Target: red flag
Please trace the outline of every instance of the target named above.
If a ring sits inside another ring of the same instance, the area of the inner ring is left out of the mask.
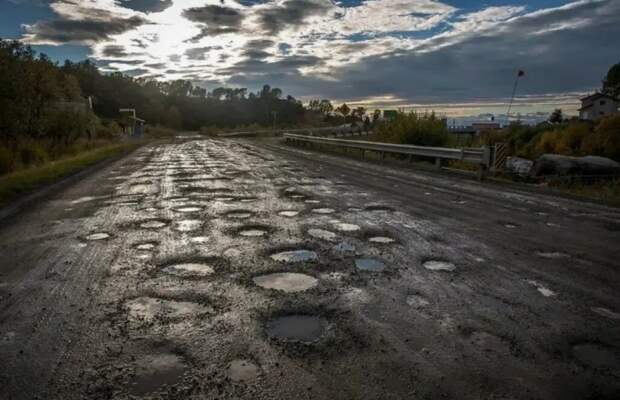
[[[525,76],[525,72],[522,70],[518,70],[518,77],[522,77]]]

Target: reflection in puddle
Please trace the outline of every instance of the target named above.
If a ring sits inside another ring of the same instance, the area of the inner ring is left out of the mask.
[[[184,220],[176,222],[175,227],[174,229],[180,232],[189,232],[197,230],[202,226],[202,221],[200,220]]]
[[[547,297],[551,297],[556,295],[556,293],[538,282],[534,280],[528,280],[527,282],[531,285],[535,287],[543,296]]]
[[[330,208],[316,208],[318,209],[313,209],[312,212],[318,214],[331,214],[335,212],[335,210]]]
[[[255,277],[253,280],[256,285],[266,289],[279,290],[289,293],[300,292],[316,287],[318,283],[317,279],[308,275],[296,273],[276,273]]]
[[[345,232],[352,232],[361,230],[360,226],[354,224],[344,223],[336,223],[335,226],[336,229]]]
[[[363,271],[378,272],[382,272],[385,268],[385,264],[379,260],[366,258],[364,259],[356,259],[355,262],[356,268]]]
[[[95,241],[102,240],[110,238],[110,235],[107,233],[102,232],[100,233],[94,233],[87,236],[86,235],[86,240],[91,241]]]
[[[299,211],[295,211],[289,210],[291,211],[282,211],[278,213],[280,216],[289,217],[294,217],[298,215],[299,215]]]
[[[395,240],[389,237],[377,236],[378,237],[373,237],[369,238],[369,242],[383,244],[390,244],[395,242]]]
[[[168,223],[161,221],[157,220],[154,220],[150,221],[144,222],[140,224],[140,227],[146,229],[157,229],[165,227]]]
[[[310,344],[319,340],[325,333],[328,325],[326,321],[316,316],[300,315],[293,315],[278,318],[267,323],[266,328],[267,334],[271,337],[290,342],[298,342]]]
[[[333,250],[337,252],[344,252],[342,253],[351,252],[355,252],[356,248],[351,244],[347,242],[341,242],[333,247]]]
[[[317,255],[314,251],[304,250],[296,250],[292,251],[287,251],[278,253],[271,255],[272,259],[279,262],[292,262],[294,263],[299,262],[314,261],[318,259]]]

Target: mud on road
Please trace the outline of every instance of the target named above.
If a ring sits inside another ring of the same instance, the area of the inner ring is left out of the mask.
[[[440,175],[395,169],[281,146],[272,142],[197,140],[144,148],[66,190],[0,227],[0,391],[2,399],[96,399],[153,398],[176,399],[487,399],[620,399],[620,245],[620,210]]]

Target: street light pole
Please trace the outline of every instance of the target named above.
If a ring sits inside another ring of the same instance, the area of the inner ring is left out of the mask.
[[[522,70],[518,70],[517,76],[515,80],[511,97],[507,113],[507,122],[509,126],[510,124],[510,116],[511,110],[514,100],[519,80],[519,79],[525,75],[525,72]]]

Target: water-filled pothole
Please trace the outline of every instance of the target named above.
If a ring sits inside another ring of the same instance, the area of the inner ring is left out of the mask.
[[[144,243],[140,243],[136,245],[135,246],[136,249],[142,251],[150,251],[154,249],[157,245],[157,243],[153,242],[146,242]]]
[[[132,395],[139,396],[145,395],[162,390],[166,386],[171,386],[180,383],[186,370],[186,366],[182,358],[176,354],[168,353],[162,353],[164,354],[148,355],[136,360],[136,368],[135,377],[129,390]]]
[[[289,218],[295,217],[295,216],[299,215],[300,211],[290,210],[279,211],[278,215]]]
[[[253,212],[245,210],[232,210],[234,211],[230,211],[225,214],[226,217],[232,219],[247,219],[253,216],[254,214]]]
[[[308,275],[296,273],[273,273],[275,274],[264,275],[255,277],[253,280],[256,285],[265,289],[278,290],[290,293],[301,292],[316,287],[318,283],[317,279]]]
[[[166,273],[182,277],[202,277],[210,275],[214,273],[215,271],[211,265],[199,263],[180,263],[167,266],[162,270]]]
[[[542,258],[551,259],[559,259],[570,258],[570,255],[560,252],[537,252],[536,255]]]
[[[368,206],[363,210],[368,211],[379,211],[392,212],[395,210],[394,209],[388,206],[382,205],[372,205]]]
[[[151,221],[147,221],[143,222],[139,225],[141,228],[148,229],[159,229],[164,227],[167,226],[167,222],[160,220],[149,220]]]
[[[288,262],[295,263],[313,261],[317,261],[318,257],[317,253],[313,251],[302,249],[296,250],[280,252],[272,255],[271,256],[272,259],[279,262]]]
[[[335,213],[335,210],[331,208],[317,208],[312,210],[313,213],[325,215]]]
[[[311,344],[321,339],[326,333],[328,326],[327,321],[317,316],[305,315],[291,315],[274,319],[266,324],[266,329],[267,335],[273,338],[289,342],[294,342],[306,344]]]
[[[336,229],[345,232],[353,232],[361,230],[360,226],[358,225],[347,223],[336,223],[334,225]]]
[[[456,266],[452,263],[443,261],[436,261],[430,260],[432,261],[428,261],[424,262],[423,266],[428,270],[435,271],[444,271],[451,272],[456,270]]]
[[[395,240],[389,237],[385,236],[375,236],[369,238],[368,241],[372,243],[383,244],[391,244],[395,242]]]
[[[543,295],[545,297],[551,297],[556,295],[556,293],[542,284],[534,280],[528,280],[527,282],[531,285],[535,287],[539,293]]]
[[[337,239],[337,235],[333,232],[321,229],[308,229],[308,234],[313,237],[316,238],[328,241],[334,241]]]
[[[385,270],[385,265],[382,261],[374,259],[368,258],[361,259],[356,259],[355,262],[356,268],[362,271],[377,272],[381,272]]]
[[[341,242],[333,247],[333,250],[340,253],[351,253],[356,251],[356,247],[351,244],[347,242]]]
[[[254,225],[252,226],[243,226],[237,229],[236,231],[239,236],[248,237],[262,237],[267,236],[270,232],[269,227],[260,225]]]
[[[111,237],[110,234],[103,232],[100,232],[96,233],[90,234],[85,237],[86,240],[91,241],[96,241],[103,240],[107,239]]]
[[[189,219],[185,220],[177,221],[174,228],[176,231],[183,232],[190,232],[195,231],[201,228],[203,223],[201,220]]]
[[[175,208],[174,211],[182,213],[195,213],[199,212],[203,210],[203,208],[198,206],[180,206],[182,207]]]
[[[422,308],[428,306],[430,303],[427,299],[422,296],[413,294],[408,296],[407,295],[406,302],[407,304],[412,307],[417,308]]]

